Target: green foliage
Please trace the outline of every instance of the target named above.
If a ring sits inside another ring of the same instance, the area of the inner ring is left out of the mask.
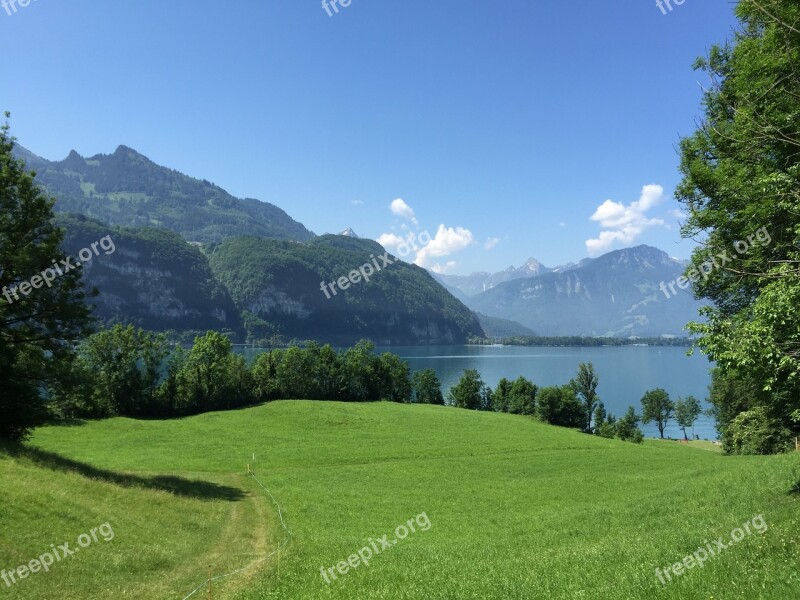
[[[343,365],[347,387],[347,397],[354,401],[363,401],[379,399],[379,387],[377,365],[374,356],[374,344],[367,340],[360,340],[356,345],[346,350],[343,356]]]
[[[375,241],[324,235],[305,244],[254,238],[229,239],[210,251],[210,263],[216,278],[226,286],[240,311],[247,312],[245,321],[250,339],[262,339],[277,333],[287,338],[314,339],[344,346],[351,345],[364,337],[390,344],[464,343],[470,335],[484,335],[476,317],[421,268],[398,260],[384,267],[379,257],[385,252]],[[345,276],[374,259],[382,268],[365,281],[347,285],[348,289],[323,292],[320,286]]]
[[[691,324],[690,330],[701,335],[697,345],[719,366],[721,384],[713,401],[723,439],[737,415],[757,409],[781,430],[800,431],[790,414],[800,407],[800,243],[800,136],[800,38],[797,34],[800,5],[786,0],[742,0],[736,9],[741,24],[731,45],[713,47],[707,58],[698,61],[696,67],[707,72],[713,82],[704,96],[705,120],[698,131],[681,142],[681,170],[684,178],[676,193],[689,215],[683,230],[684,237],[705,240],[694,252],[688,274],[694,273],[694,293],[712,304],[703,310],[707,322]],[[729,439],[726,447],[735,450],[744,446]]]
[[[599,427],[597,429],[597,435],[606,438],[611,439],[617,436],[616,424],[613,416],[608,416],[606,421],[600,423]]]
[[[782,427],[779,421],[770,417],[765,407],[759,406],[738,414],[729,425],[726,431],[727,435],[723,438],[723,447],[726,452],[731,454],[752,455],[773,454],[786,451],[793,446],[791,433],[788,428]]]
[[[254,386],[244,358],[232,352],[232,344],[228,338],[217,332],[212,331],[195,339],[195,343],[187,355],[177,374],[178,413],[183,415],[241,407],[253,402],[253,392]]]
[[[165,335],[152,333],[129,326],[116,325],[111,329],[99,331],[81,343],[76,366],[84,383],[71,393],[55,400],[58,412],[64,416],[103,418],[113,416],[156,416],[170,414],[160,406],[159,389],[162,365],[171,351]]]
[[[250,235],[289,240],[307,240],[314,236],[304,226],[290,218],[283,210],[269,203],[251,199],[237,199],[209,181],[195,179],[156,164],[131,149],[121,145],[112,155],[95,155],[88,161],[74,152],[63,162],[51,162],[36,157],[31,164],[37,169],[48,192],[57,196],[56,211],[78,213],[115,225],[159,226],[180,234],[187,240],[207,243],[218,242],[230,237]]]
[[[131,323],[150,331],[204,332],[208,330],[231,331],[239,338],[243,337],[243,328],[239,311],[224,286],[216,279],[209,266],[208,259],[197,247],[186,242],[180,235],[163,229],[115,227],[80,215],[58,214],[54,222],[65,230],[63,249],[72,256],[99,239],[109,236],[114,240],[115,252],[108,254],[101,252],[88,266],[84,280],[88,289],[96,287],[101,294],[92,300],[94,315],[106,326]],[[188,343],[199,333],[188,337]]]
[[[449,390],[448,399],[449,404],[458,408],[463,408],[471,410],[488,410],[490,406],[490,391],[481,378],[477,370],[473,369],[467,369],[462,376],[456,385]]]
[[[434,370],[430,368],[428,368],[415,372],[412,377],[413,402],[417,403],[439,405],[444,405],[444,399],[441,390],[441,384]]]
[[[643,439],[643,432],[638,428],[641,418],[635,412],[634,407],[628,407],[626,414],[617,421],[615,428],[616,437],[624,441],[632,441],[636,443],[642,443]]]
[[[251,367],[254,381],[254,396],[257,401],[263,402],[275,399],[280,396],[281,384],[278,375],[278,365],[280,364],[283,354],[282,350],[278,349],[261,353],[257,355]]]
[[[593,430],[595,434],[600,434],[600,428],[606,421],[608,414],[602,401],[599,401],[594,411],[593,419],[595,426]]]
[[[388,352],[380,355],[377,360],[376,375],[380,384],[379,388],[378,399],[401,403],[410,403],[412,392],[411,376],[409,365],[398,356]]]
[[[33,173],[26,172],[24,164],[13,157],[14,141],[7,123],[0,127],[0,438],[24,440],[33,428],[47,418],[44,391],[49,390],[51,394],[63,394],[73,360],[74,343],[89,332],[89,312],[81,280],[82,268],[72,269],[57,278],[52,266],[67,258],[61,248],[62,231],[52,224],[52,208],[54,200],[41,192]],[[41,274],[49,269],[54,277],[50,285],[44,284]]]
[[[642,408],[643,406],[642,422],[646,424],[650,422],[656,422],[659,432],[661,438],[664,439],[664,430],[670,418],[672,418],[675,407],[667,392],[661,388],[656,388],[645,393],[641,400]]]
[[[537,386],[525,378],[521,376],[512,383],[508,391],[508,412],[513,414],[534,415],[536,406]]]
[[[513,383],[503,376],[498,382],[493,392],[492,401],[492,409],[496,412],[509,412],[510,408],[510,400],[509,398],[512,384]]]
[[[675,404],[675,420],[684,432],[684,438],[688,440],[686,429],[693,427],[695,422],[702,412],[702,408],[699,401],[694,397],[690,395],[683,399],[679,398]]]
[[[572,385],[583,400],[585,404],[587,419],[585,426],[585,431],[591,432],[591,418],[595,409],[598,400],[597,395],[597,388],[599,380],[592,363],[580,363],[577,376]]]
[[[578,399],[576,390],[572,385],[568,384],[557,387],[553,386],[541,388],[538,393],[536,413],[542,421],[554,425],[573,428],[581,428],[585,427],[587,417],[585,405]]]

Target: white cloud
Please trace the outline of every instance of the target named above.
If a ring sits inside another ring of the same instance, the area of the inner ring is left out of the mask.
[[[561,221],[560,223],[559,221],[559,226],[562,227],[562,228],[567,226],[566,222]]]
[[[457,261],[449,261],[444,265],[440,265],[438,262],[430,267],[430,270],[438,274],[445,274],[450,271],[457,266]]]
[[[431,258],[438,258],[448,256],[464,249],[474,242],[474,236],[470,230],[460,227],[453,228],[440,224],[434,238],[418,252],[414,262],[419,266],[424,267],[428,267]]]
[[[352,199],[351,204],[356,205],[362,205],[365,203],[361,200],[353,200]]]
[[[493,237],[489,237],[484,244],[485,249],[489,250],[495,247],[501,240],[501,238]]]
[[[404,240],[404,238],[396,234],[392,233],[384,233],[378,237],[376,241],[385,248],[395,248],[401,244]]]
[[[597,255],[607,250],[616,243],[625,244],[631,244],[647,229],[654,226],[664,226],[664,220],[657,218],[648,218],[646,213],[664,200],[664,191],[662,186],[653,184],[643,186],[639,200],[633,202],[627,206],[609,199],[602,203],[591,217],[591,220],[598,222],[603,229],[597,238],[585,241],[587,250],[590,255]]]
[[[390,205],[391,212],[396,215],[409,220],[416,226],[419,224],[412,208],[402,199],[399,198],[392,201]]]

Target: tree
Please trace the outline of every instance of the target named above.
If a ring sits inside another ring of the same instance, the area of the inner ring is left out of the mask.
[[[308,350],[295,346],[291,346],[282,352],[280,362],[277,366],[276,375],[280,392],[283,398],[290,399],[316,399],[320,394],[314,374],[314,363]]]
[[[0,437],[16,441],[25,440],[34,427],[42,423],[47,416],[45,390],[58,394],[71,379],[75,343],[90,332],[90,309],[85,303],[81,267],[74,268],[74,263],[61,250],[63,232],[52,224],[54,199],[47,196],[37,187],[34,173],[26,172],[24,163],[14,158],[12,153],[15,143],[9,133],[10,127],[7,121],[0,129]],[[65,261],[73,268],[66,268]]]
[[[641,431],[638,427],[641,418],[635,413],[635,409],[631,405],[628,409],[625,415],[616,422],[616,436],[623,441],[633,441],[637,443],[641,443],[643,439],[643,435]]]
[[[412,387],[410,379],[410,369],[408,363],[396,355],[388,352],[383,354],[378,358],[376,370],[380,387],[379,399],[402,403],[410,402],[412,391]]]
[[[480,410],[483,406],[486,396],[485,385],[477,370],[473,369],[467,369],[464,373],[457,384],[450,389],[448,395],[448,400],[450,405],[460,408],[464,408],[472,410]]]
[[[165,335],[148,332],[133,327],[118,324],[110,329],[103,330],[91,336],[80,344],[78,352],[81,369],[87,384],[82,390],[92,395],[88,403],[82,406],[93,408],[83,411],[83,416],[97,417],[120,416],[169,416],[167,408],[159,406],[158,389],[161,382],[161,371],[164,360],[171,352]],[[87,399],[73,398],[79,405]]]
[[[492,407],[495,412],[509,412],[509,396],[512,384],[507,378],[503,377],[498,382],[493,394],[493,398]]]
[[[702,412],[702,408],[699,402],[695,397],[690,395],[683,399],[679,398],[675,404],[675,419],[677,423],[683,431],[685,440],[688,440],[686,429],[694,426],[697,419]]]
[[[343,366],[348,388],[347,393],[347,401],[364,401],[377,400],[379,395],[379,388],[376,375],[376,363],[374,355],[374,344],[367,340],[360,340],[355,346],[346,350],[343,356]]]
[[[645,393],[641,400],[643,408],[642,421],[646,424],[655,421],[658,427],[661,439],[664,439],[664,430],[669,420],[672,416],[675,407],[673,402],[670,400],[669,395],[666,391],[660,388],[656,388]]]
[[[219,332],[209,331],[203,336],[196,337],[193,346],[187,355],[177,375],[177,394],[180,414],[195,414],[213,410],[223,410],[245,406],[253,401],[253,381],[243,356],[233,354],[231,341]]]
[[[711,84],[704,96],[705,117],[697,132],[681,141],[681,183],[675,194],[688,216],[682,231],[684,237],[703,241],[693,254],[687,274],[696,296],[711,304],[702,310],[706,322],[690,324],[690,331],[700,334],[698,346],[715,362],[726,392],[712,397],[724,445],[727,431],[739,415],[760,408],[756,413],[797,435],[800,425],[790,417],[800,406],[800,217],[800,111],[797,104],[800,97],[800,4],[787,0],[741,0],[735,10],[741,24],[731,44],[713,47],[695,66],[709,74]]]
[[[413,402],[427,404],[444,405],[444,399],[441,390],[441,384],[434,370],[430,368],[426,368],[413,374],[412,381],[413,397]]]
[[[790,432],[769,415],[768,411],[763,407],[757,407],[747,411],[741,412],[732,421],[729,428],[729,434],[724,442],[724,448],[727,453],[746,455],[769,454],[785,451],[792,447]]]
[[[600,401],[595,409],[593,417],[594,424],[594,428],[593,432],[597,435],[601,435],[600,429],[601,425],[605,423],[607,418],[608,414],[602,401]]]
[[[580,428],[584,427],[586,421],[585,406],[578,398],[574,387],[568,384],[559,387],[553,386],[542,388],[537,395],[537,402],[536,413],[542,421],[551,424],[565,427]]]
[[[280,385],[278,378],[278,366],[282,360],[283,350],[279,349],[270,349],[269,351],[258,354],[255,359],[252,365],[251,370],[254,382],[254,396],[257,401],[263,402],[275,399],[279,397],[281,392]]]
[[[578,393],[584,401],[586,407],[587,421],[585,425],[585,431],[591,432],[591,419],[595,409],[598,400],[597,395],[597,388],[599,380],[592,363],[580,363],[577,377],[574,381],[573,384]]]
[[[515,414],[530,415],[535,414],[536,398],[538,389],[536,385],[520,375],[511,385],[508,391],[508,412]]]

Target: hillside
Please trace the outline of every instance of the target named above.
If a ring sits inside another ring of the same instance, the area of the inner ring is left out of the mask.
[[[0,449],[0,488],[3,498],[0,525],[0,563],[10,569],[107,521],[113,526],[114,540],[96,543],[53,567],[49,574],[36,574],[15,585],[10,597],[22,600],[53,598],[92,600],[112,597],[183,598],[211,575],[249,566],[243,573],[213,583],[213,597],[218,600],[391,598],[404,600],[462,598],[508,599],[647,599],[729,598],[732,582],[736,582],[736,598],[792,599],[797,589],[798,525],[798,454],[770,457],[728,457],[667,442],[647,440],[643,446],[598,438],[540,424],[529,418],[429,406],[282,401],[251,409],[166,421],[111,420],[37,429],[27,452],[16,446]],[[658,581],[654,569],[674,564],[710,540],[729,537],[732,530],[761,514],[768,532],[752,534],[664,586]],[[430,524],[327,585],[319,569],[338,564],[368,544],[424,512]],[[273,501],[245,474],[248,462],[279,504],[292,536],[287,546],[267,560],[285,538]]]
[[[255,236],[292,240],[307,240],[315,235],[275,205],[250,198],[238,199],[206,180],[199,180],[156,164],[131,148],[121,146],[111,155],[98,154],[86,159],[73,150],[65,160],[55,162],[46,160],[17,145],[15,154],[26,161],[28,168],[37,171],[37,182],[56,198],[55,211],[82,214],[113,225],[161,227],[179,233],[188,241],[217,242],[232,236]]]
[[[661,282],[668,284],[684,274],[685,262],[672,259],[663,251],[645,245],[606,253],[598,258],[584,260],[578,265],[532,277],[506,282],[466,300],[467,305],[474,310],[490,316],[513,320],[533,330],[540,336],[627,336],[655,337],[663,335],[685,335],[683,328],[687,322],[698,318],[697,311],[700,305],[689,292],[675,288],[678,295],[667,297],[660,288]]]
[[[76,258],[79,251],[109,235],[113,244],[106,243],[107,251],[100,247],[98,255],[83,264],[84,280],[88,289],[97,288],[99,295],[89,301],[95,308],[94,315],[106,324],[119,322],[130,323],[154,331],[174,330],[181,332],[216,330],[234,332],[237,338],[244,334],[240,315],[227,290],[216,279],[209,267],[207,259],[198,248],[189,244],[177,234],[161,229],[112,227],[81,215],[57,215],[56,223],[65,229],[64,248],[68,255]]]
[[[325,235],[304,244],[252,238],[231,239],[212,249],[209,262],[215,275],[229,290],[249,329],[256,337],[267,338],[276,333],[288,338],[313,339],[345,345],[366,337],[378,344],[461,344],[471,335],[484,335],[479,323],[471,312],[442,287],[423,269],[397,260],[378,271],[369,280],[350,285],[348,289],[325,294],[320,283],[335,281],[383,254],[385,250],[374,241],[342,236]]]

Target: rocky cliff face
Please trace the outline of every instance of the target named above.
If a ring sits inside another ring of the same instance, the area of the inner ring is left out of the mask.
[[[188,244],[177,234],[161,230],[116,228],[82,217],[61,217],[58,223],[66,227],[65,251],[81,263],[87,288],[97,288],[101,293],[90,301],[95,307],[94,315],[103,322],[127,322],[150,330],[204,331],[209,329],[226,330],[242,334],[242,325],[238,311],[224,287],[215,280],[206,258],[199,249]],[[92,252],[92,260],[80,261],[79,252],[94,243],[98,252]]]

